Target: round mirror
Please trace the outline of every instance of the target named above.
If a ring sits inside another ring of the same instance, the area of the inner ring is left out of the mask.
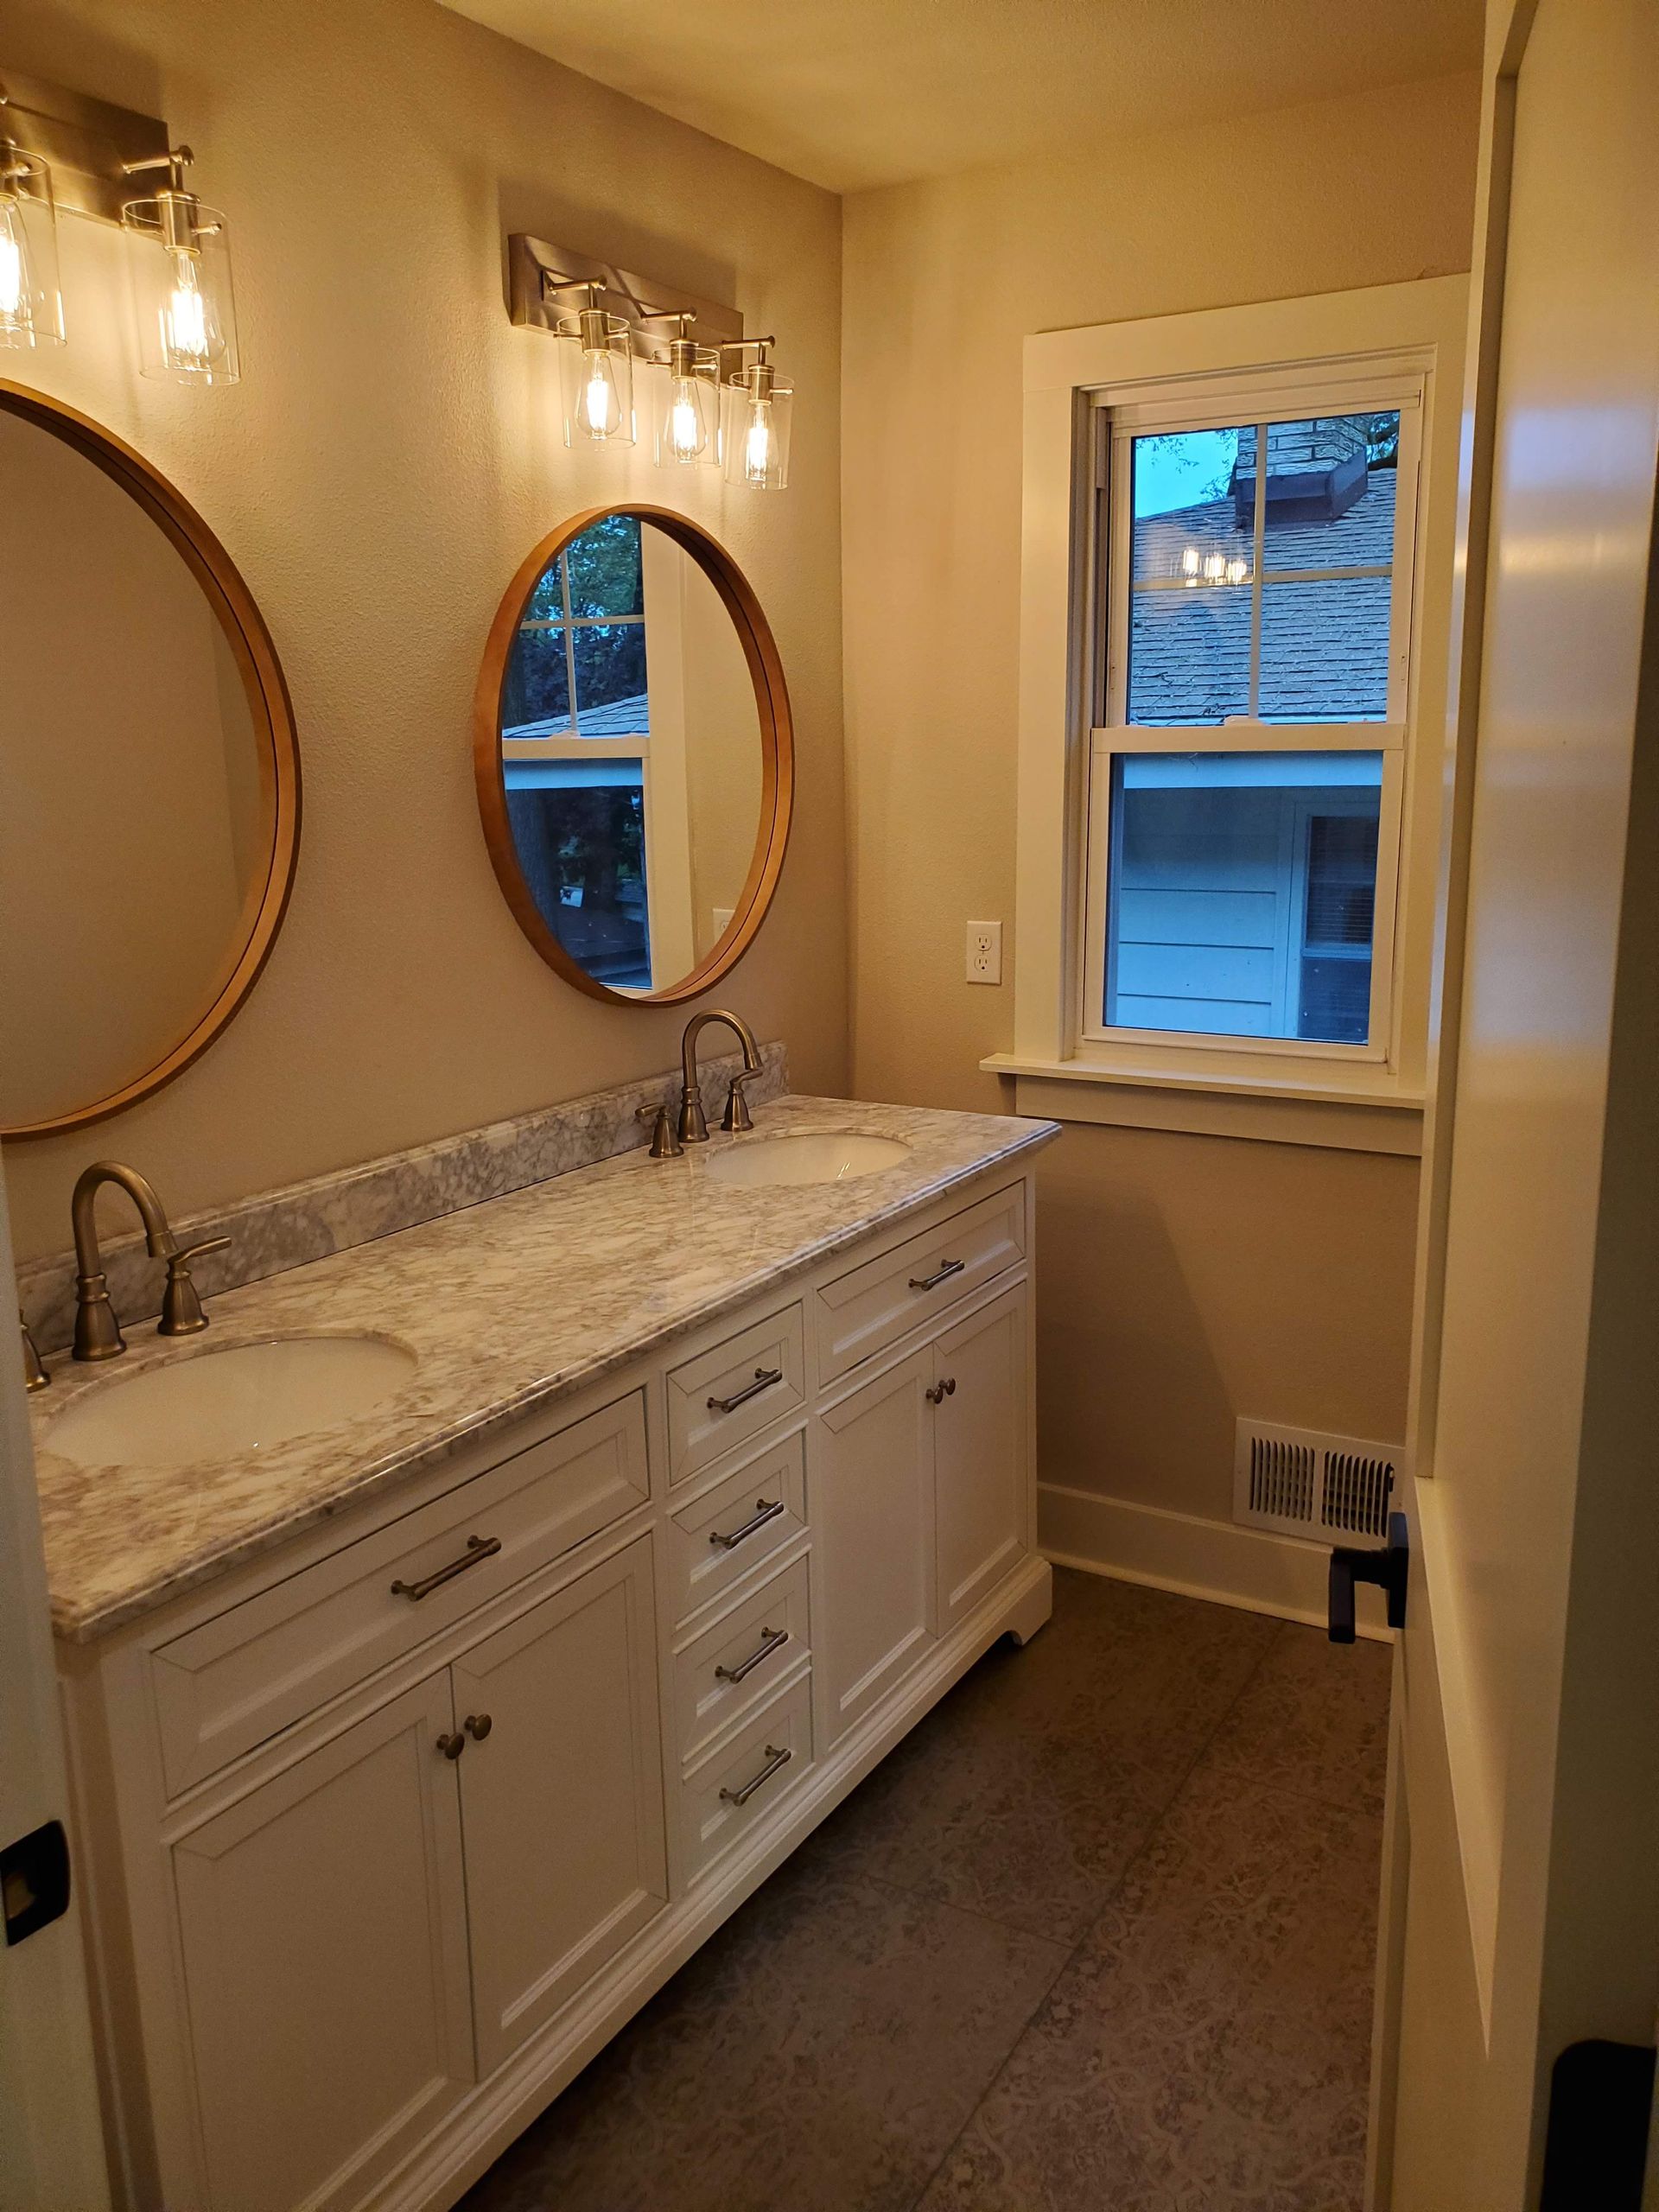
[[[0,490],[10,555],[0,617],[0,1135],[16,1139],[69,1130],[133,1104],[187,1067],[234,1014],[264,965],[286,902],[297,845],[300,775],[290,709],[275,652],[246,588],[216,539],[179,494],[135,454],[81,416],[36,394],[0,385]]]
[[[728,554],[698,526],[668,511],[640,506],[581,514],[536,549],[515,577],[494,622],[480,677],[474,747],[480,811],[496,876],[522,929],[552,967],[588,994],[605,1000],[674,1003],[702,991],[739,959],[759,929],[781,867],[790,812],[792,762],[789,709],[777,649],[757,601]]]

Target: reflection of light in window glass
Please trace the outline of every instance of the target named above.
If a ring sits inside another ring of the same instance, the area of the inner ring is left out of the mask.
[[[1108,1027],[1201,1034],[1296,1038],[1357,1046],[1368,1041],[1382,756],[1376,752],[1117,755],[1113,770],[1103,1020]]]
[[[1391,410],[1194,432],[1149,434],[1131,440],[1132,512],[1125,718],[1133,724],[1216,725],[1233,715],[1274,722],[1383,720],[1389,709],[1389,639],[1400,416]]]

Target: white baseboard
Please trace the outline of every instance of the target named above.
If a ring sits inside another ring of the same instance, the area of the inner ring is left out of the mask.
[[[1327,1548],[1264,1532],[1058,1485],[1039,1484],[1039,1538],[1042,1548],[1053,1563],[1319,1627],[1327,1624]],[[1393,1636],[1385,1624],[1381,1592],[1363,1586],[1357,1592],[1357,1624],[1360,1635],[1387,1642]]]

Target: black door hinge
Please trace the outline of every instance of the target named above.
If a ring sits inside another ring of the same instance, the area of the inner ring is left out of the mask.
[[[1638,2212],[1643,2198],[1656,2066],[1654,2047],[1596,2039],[1577,2042],[1561,2051],[1554,2063],[1539,2212]]]
[[[1389,1514],[1388,1546],[1382,1549],[1340,1547],[1332,1549],[1329,1573],[1329,1639],[1335,1643],[1352,1644],[1356,1636],[1355,1585],[1361,1580],[1376,1584],[1386,1592],[1388,1625],[1397,1630],[1405,1625],[1409,1564],[1408,1528],[1406,1515],[1397,1511]]]
[[[4,1937],[8,1947],[18,1943],[60,1916],[67,1909],[70,1894],[70,1859],[67,1837],[61,1823],[54,1820],[0,1850],[0,1901],[3,1907]]]

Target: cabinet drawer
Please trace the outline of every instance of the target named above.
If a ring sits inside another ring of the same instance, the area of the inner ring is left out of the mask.
[[[950,1217],[945,1223],[858,1267],[815,1294],[815,1320],[821,1382],[831,1382],[1025,1255],[1025,1193],[1018,1182]]]
[[[668,1372],[667,1389],[671,1483],[680,1483],[799,1407],[804,1397],[802,1308],[798,1302]]]
[[[716,1750],[685,1775],[681,1784],[682,1830],[687,1880],[695,1879],[798,1789],[813,1764],[810,1671],[757,1714],[739,1735]]]
[[[155,1651],[152,1664],[164,1771],[169,1793],[176,1794],[409,1649],[650,1497],[643,1393],[638,1391],[521,1451],[448,1493]]]
[[[674,1515],[668,1529],[670,1597],[676,1619],[682,1619],[707,1605],[780,1550],[801,1533],[806,1522],[804,1434],[798,1431],[761,1452]]]
[[[677,1736],[681,1759],[690,1761],[715,1735],[768,1698],[782,1677],[810,1653],[807,1560],[803,1556],[715,1622],[677,1654],[674,1664]]]

